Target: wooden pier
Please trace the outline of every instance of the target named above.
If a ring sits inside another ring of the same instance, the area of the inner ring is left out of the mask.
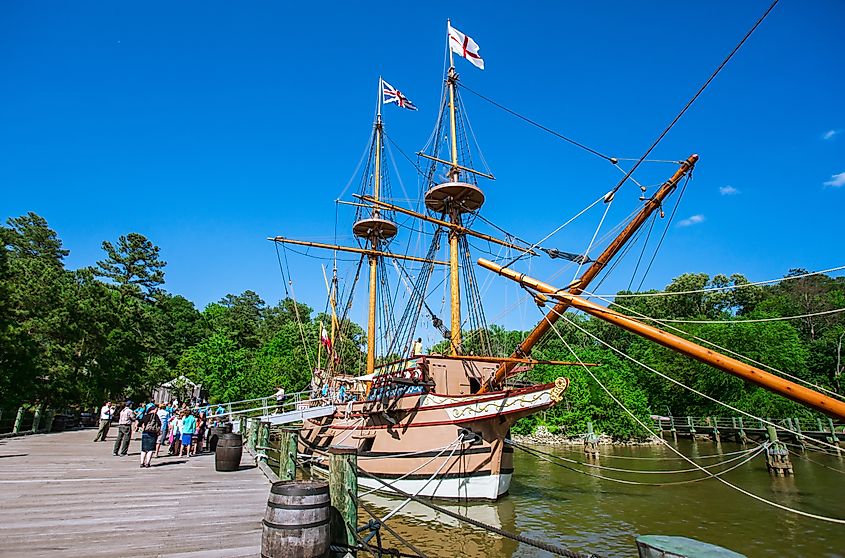
[[[655,426],[662,434],[688,438],[707,437],[717,441],[734,441],[742,443],[748,440],[761,441],[768,439],[767,426],[763,421],[740,417],[686,417],[660,417],[654,419]],[[845,440],[845,435],[840,424],[835,424],[831,419],[817,419],[811,420],[794,418],[784,419],[765,419],[778,425],[777,434],[779,438],[803,446],[819,441],[837,445]]]
[[[116,457],[111,454],[117,428],[111,430],[108,443],[94,443],[95,429],[23,437],[0,440],[0,555],[6,558],[44,556],[78,557],[117,556],[158,556],[174,558],[256,557],[260,552],[262,521],[267,502],[269,483],[245,453],[238,472],[220,473],[215,471],[213,453],[190,458],[163,457],[153,460],[152,468],[140,469],[140,434],[134,433],[128,457]]]

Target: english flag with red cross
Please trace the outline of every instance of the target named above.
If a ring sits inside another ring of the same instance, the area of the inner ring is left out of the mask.
[[[448,40],[451,51],[466,59],[475,66],[482,70],[484,69],[484,62],[479,53],[479,46],[474,40],[451,26],[451,23],[447,23],[448,31]]]

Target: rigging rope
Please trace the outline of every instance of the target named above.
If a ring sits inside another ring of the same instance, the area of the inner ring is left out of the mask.
[[[654,297],[716,292],[721,291],[762,285],[782,282],[783,281],[799,279],[811,276],[830,273],[845,270],[845,265],[843,265],[823,270],[788,276],[780,278],[721,287],[714,287],[683,291],[664,291],[637,293],[596,294],[589,295],[600,298],[631,298]]]
[[[612,190],[615,193],[631,176],[640,165],[657,146],[680,119],[728,63],[750,37],[758,27],[762,23],[780,0],[774,0],[768,8],[734,48],[698,90],[677,115],[661,133],[653,143]]]
[[[647,432],[659,439],[665,446],[688,462],[719,482],[757,501],[794,514],[809,518],[827,522],[845,525],[845,519],[823,516],[792,508],[764,498],[748,491],[712,473],[685,456],[678,450],[661,438],[617,398],[595,375],[589,367],[584,364],[579,356],[560,333],[554,323],[547,320],[553,330],[568,349],[588,374],[616,404],[620,406],[627,414]],[[571,324],[578,326],[568,319],[564,318]]]
[[[720,321],[663,320],[647,316],[638,311],[600,297],[591,295],[599,299],[612,304],[623,310],[631,313],[639,318],[655,322],[683,335],[690,337],[695,340],[742,359],[809,386],[841,399],[845,399],[845,395],[840,394],[809,381],[756,360],[713,342],[671,325],[670,322],[681,323],[720,323]],[[736,324],[772,321],[779,321],[781,318],[763,318],[765,319],[733,320],[725,321],[724,323]],[[790,317],[796,319],[810,317],[806,316]],[[840,312],[845,310],[844,308],[834,312]],[[832,310],[824,313],[833,313]]]

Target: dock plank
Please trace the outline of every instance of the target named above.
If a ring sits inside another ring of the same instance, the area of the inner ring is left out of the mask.
[[[259,556],[260,550],[261,526],[270,484],[245,454],[238,472],[220,473],[214,471],[214,455],[203,455],[187,459],[164,457],[153,460],[153,468],[140,469],[140,434],[134,434],[128,457],[113,457],[112,452],[114,433],[108,443],[93,443],[93,429],[0,440],[0,556],[10,558],[40,556],[62,557],[147,556],[174,558]]]

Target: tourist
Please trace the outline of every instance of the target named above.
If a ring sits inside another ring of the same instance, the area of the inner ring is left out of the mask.
[[[119,432],[113,448],[113,455],[127,456],[129,446],[131,439],[132,426],[136,419],[136,415],[132,408],[133,402],[130,400],[125,402],[125,405],[119,416],[119,421],[118,426]]]
[[[193,437],[196,431],[197,424],[197,420],[195,416],[188,412],[184,412],[181,427],[181,444],[182,444],[180,456],[185,455],[184,456],[189,457],[193,450]]]
[[[214,426],[219,426],[225,423],[225,408],[221,405],[219,403],[215,411],[215,415]]]
[[[337,395],[337,402],[341,404],[345,402],[346,394],[346,389],[345,385],[342,384],[338,390]]]
[[[275,394],[274,395],[276,402],[277,407],[276,412],[278,414],[283,412],[283,408],[285,397],[285,391],[282,386],[278,386]]]
[[[153,454],[156,449],[156,443],[162,429],[162,423],[157,413],[157,407],[153,404],[148,404],[143,417],[139,423],[139,427],[142,431],[141,446],[141,468],[150,467]]]
[[[194,445],[193,454],[196,455],[202,452],[204,439],[207,429],[207,417],[205,412],[200,412],[195,433],[193,437]]]
[[[181,444],[181,428],[183,420],[183,416],[177,409],[173,409],[173,416],[170,421],[170,442],[169,455],[177,456],[180,454]]]
[[[93,442],[106,441],[107,436],[114,409],[110,402],[107,402],[100,408],[99,427],[98,433]]]
[[[423,349],[422,340],[423,339],[419,338],[414,342],[412,350],[412,356],[418,355],[422,355],[423,353]]]
[[[159,437],[157,441],[155,452],[155,457],[158,458],[160,453],[161,446],[167,441],[168,435],[169,425],[171,414],[166,405],[167,404],[162,403],[157,410],[157,414],[161,422],[161,428]]]

